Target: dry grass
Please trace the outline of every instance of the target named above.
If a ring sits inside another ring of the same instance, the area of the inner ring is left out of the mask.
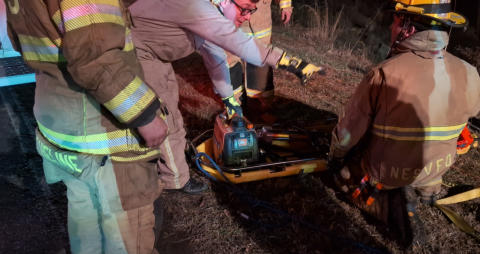
[[[480,73],[480,46],[472,47],[465,47],[458,45],[452,50],[463,59],[475,66],[477,66],[477,71],[479,71]]]
[[[298,12],[302,13],[304,21],[303,22],[307,24],[308,29],[307,34],[311,40],[316,41],[322,41],[324,45],[328,45],[328,49],[333,49],[336,40],[342,31],[340,24],[343,14],[344,6],[342,6],[338,13],[334,14],[329,12],[329,5],[327,0],[323,0],[324,4],[321,9],[316,1],[313,6],[304,4],[299,7],[300,11]]]

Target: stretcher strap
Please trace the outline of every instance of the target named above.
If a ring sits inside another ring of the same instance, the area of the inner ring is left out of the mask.
[[[465,192],[446,198],[438,200],[434,203],[434,206],[441,210],[459,229],[470,235],[480,241],[480,234],[471,226],[459,215],[451,209],[444,205],[458,203],[471,200],[480,197],[480,187],[472,190]]]
[[[461,193],[456,195],[441,199],[436,201],[436,204],[443,205],[458,203],[471,200],[476,198],[480,197],[480,188],[477,188],[472,190]]]

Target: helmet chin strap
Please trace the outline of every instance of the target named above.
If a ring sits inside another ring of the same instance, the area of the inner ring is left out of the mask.
[[[387,59],[391,57],[392,55],[393,49],[404,40],[409,37],[409,32],[408,30],[410,26],[411,22],[410,23],[410,18],[403,16],[402,21],[403,22],[401,31],[398,34],[394,42],[391,44],[389,52],[386,58]]]

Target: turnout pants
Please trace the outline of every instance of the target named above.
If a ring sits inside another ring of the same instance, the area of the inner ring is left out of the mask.
[[[82,253],[88,254],[103,253],[119,254],[124,253],[134,254],[159,253],[154,249],[155,239],[155,217],[153,211],[153,202],[161,192],[157,180],[156,164],[151,162],[134,162],[120,163],[111,160],[109,156],[100,156],[81,154],[60,149],[46,141],[41,134],[37,132],[37,149],[43,159],[43,165],[47,183],[63,182],[67,186],[68,209],[68,228],[71,250],[73,254]]]
[[[186,161],[185,154],[186,141],[185,137],[186,133],[181,113],[178,107],[179,97],[178,85],[172,65],[166,62],[163,62],[148,52],[137,49],[138,58],[143,68],[145,81],[151,86],[168,110],[168,114],[166,120],[168,127],[168,135],[160,147],[162,156],[158,163],[158,170],[160,175],[160,179],[165,189],[179,189],[183,187],[190,178],[189,166]]]

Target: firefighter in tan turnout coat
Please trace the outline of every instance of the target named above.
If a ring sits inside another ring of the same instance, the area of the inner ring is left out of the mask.
[[[188,193],[198,193],[204,190],[199,183],[192,184],[184,152],[186,142],[182,116],[178,106],[179,99],[178,86],[171,62],[186,57],[196,50],[202,56],[215,90],[224,103],[229,115],[237,114],[241,115],[241,109],[234,97],[225,53],[225,49],[240,55],[245,60],[257,66],[271,66],[293,72],[304,81],[314,73],[322,69],[301,59],[292,57],[281,49],[264,44],[240,31],[237,27],[251,16],[256,9],[257,0],[211,0],[166,0],[162,1],[152,0],[138,0],[129,6],[134,25],[132,32],[139,60],[143,67],[146,80],[166,103],[170,113],[167,117],[169,128],[169,135],[161,147],[163,160],[159,164],[160,178],[165,185],[165,189],[178,190]]]
[[[450,11],[450,1],[416,0],[396,0],[393,4],[394,19],[391,27],[392,51],[388,59],[372,69],[358,86],[332,134],[330,157],[330,167],[340,170],[337,179],[343,191],[349,192],[354,202],[360,207],[386,223],[391,215],[402,208],[393,206],[389,197],[401,188],[407,186],[410,190],[415,189],[425,203],[431,203],[440,191],[442,176],[454,164],[456,153],[456,142],[469,117],[477,114],[480,110],[480,79],[476,68],[449,53],[445,50],[449,37],[446,31],[451,27],[462,27],[466,25],[465,17]],[[367,192],[359,191],[366,186],[371,190]]]
[[[245,102],[251,103],[251,108],[256,108],[255,114],[259,114],[257,105],[264,109],[268,108],[272,100],[274,94],[273,77],[273,69],[269,66],[259,67],[246,62],[242,62],[241,58],[227,51],[228,63],[230,69],[232,84],[234,91],[236,97]],[[257,11],[251,15],[250,20],[241,24],[241,30],[266,45],[271,45],[272,41],[272,21],[271,10],[272,0],[260,0],[257,4]],[[285,25],[289,22],[293,11],[292,0],[280,0],[276,2],[281,10],[282,20]]]
[[[5,0],[8,10],[8,25],[10,38],[27,63],[36,70],[36,78],[34,114],[38,124],[37,139],[37,151],[42,156],[45,175],[47,183],[63,182],[67,186],[68,208],[68,231],[72,253],[154,253],[154,228],[153,201],[158,197],[160,190],[157,181],[156,161],[161,154],[157,146],[161,144],[167,133],[167,127],[164,121],[163,106],[149,85],[143,82],[142,71],[137,61],[124,9],[118,0],[47,0],[43,1]]]

